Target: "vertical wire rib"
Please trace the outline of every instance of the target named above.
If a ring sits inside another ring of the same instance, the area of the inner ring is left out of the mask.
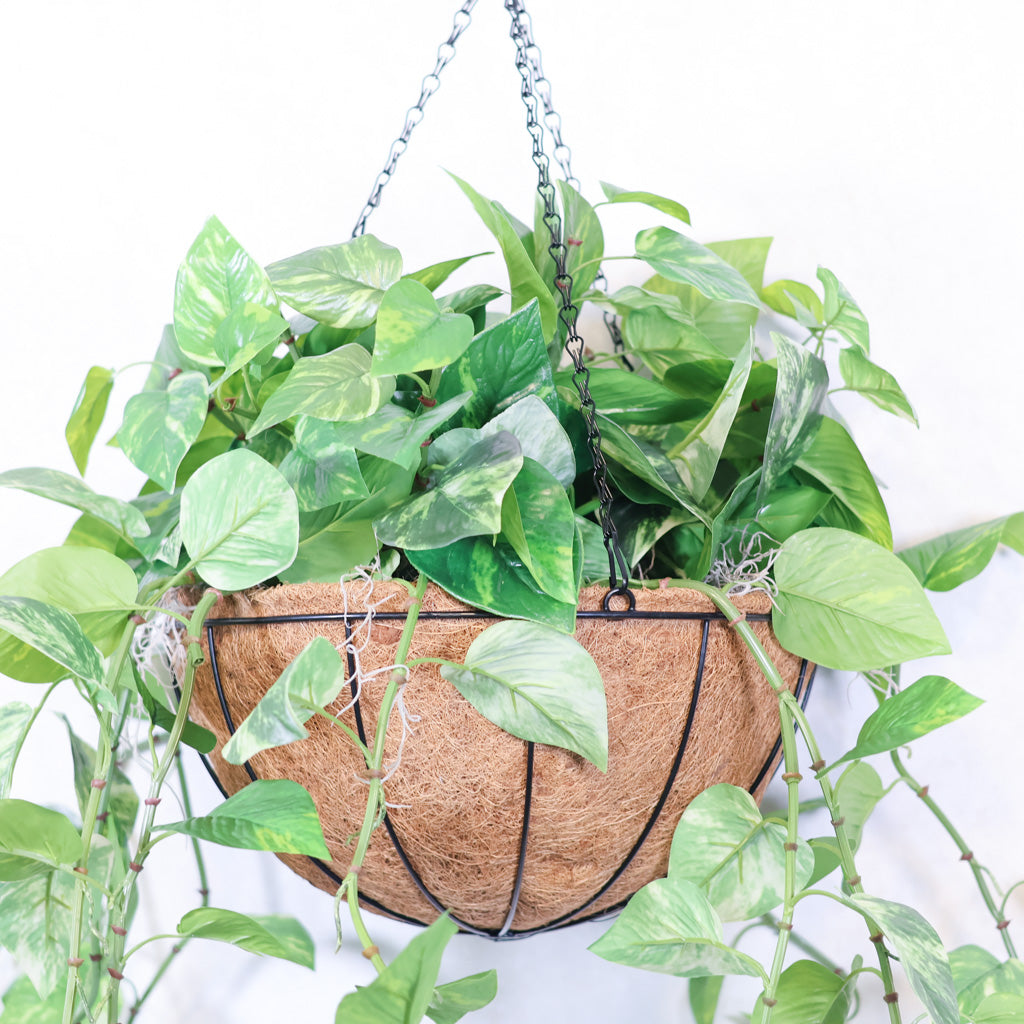
[[[573,923],[573,919],[588,909],[616,883],[632,862],[656,824],[671,791],[688,744],[698,704],[705,666],[710,625],[710,617],[705,617],[702,621],[701,644],[689,708],[679,744],[665,784],[650,817],[626,857],[612,875],[595,894],[574,910],[555,919],[542,927],[532,930],[529,934],[555,929],[565,923]]]
[[[236,729],[228,705],[225,693],[222,685],[216,653],[213,626],[207,625],[207,638],[209,650],[211,670],[220,706],[229,735],[234,735]],[[244,763],[244,768],[251,781],[257,781],[258,777],[247,759]]]
[[[527,742],[527,755],[524,804],[523,816],[516,874],[508,913],[504,922],[496,937],[501,938],[510,933],[519,902],[525,869],[532,801],[535,746],[534,742]]]
[[[433,894],[411,862],[395,830],[385,804],[383,824],[400,861],[418,890],[431,906],[440,913],[444,913],[448,910]],[[350,680],[350,690],[354,701],[353,708],[358,735],[363,744],[367,742],[366,733],[360,706],[361,695],[355,658],[351,650],[351,628],[347,614],[344,619],[346,641],[346,657]],[[449,918],[460,930],[485,937],[494,937],[495,932],[477,928],[449,913]],[[366,897],[360,892],[359,896],[360,900],[398,918],[403,916]],[[315,858],[308,858],[315,862]]]
[[[794,695],[802,707],[806,707],[815,671],[811,670],[809,679],[808,674],[809,662],[803,658]],[[781,732],[774,744],[770,753],[761,768],[752,784],[748,788],[748,792],[753,793],[763,781],[774,765],[782,747]]]

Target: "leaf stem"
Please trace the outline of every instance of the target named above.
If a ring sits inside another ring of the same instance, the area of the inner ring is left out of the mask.
[[[103,786],[92,786],[82,817],[82,852],[73,900],[68,955],[68,968],[61,1024],[72,1024],[79,987],[78,963],[82,940],[86,896],[88,885],[88,865],[102,797],[112,774],[113,764],[113,746],[111,742],[113,713],[106,712],[99,715],[100,735],[98,740],[92,778],[103,782]],[[110,681],[116,680],[129,652],[135,628],[134,623],[128,622],[124,626],[120,640],[108,668],[107,677]],[[125,693],[121,700],[119,718],[126,716],[129,694]],[[120,721],[116,729],[120,733]]]
[[[420,575],[417,579],[410,606],[394,657],[394,668],[382,698],[376,724],[373,748],[366,765],[370,775],[368,797],[363,821],[349,869],[339,888],[339,897],[344,894],[347,899],[352,920],[365,954],[380,974],[386,966],[370,937],[362,917],[358,902],[358,876],[364,862],[372,833],[383,818],[384,800],[383,784],[381,777],[388,722],[395,703],[408,678],[409,670],[408,655],[422,603],[429,581],[425,575]]]
[[[825,764],[812,729],[797,700],[789,690],[775,665],[755,633],[723,590],[698,581],[680,580],[671,584],[704,594],[723,612],[754,658],[766,680],[779,697],[781,731],[786,769],[784,777],[796,774],[797,779],[787,778],[789,801],[788,819],[792,828],[795,788],[792,781],[799,782],[799,771],[790,767],[791,757],[789,744],[795,743],[794,724],[799,728],[814,766]],[[853,892],[864,892],[855,864],[853,852],[831,781],[825,773],[818,780],[826,805],[829,810],[838,844],[845,881]],[[895,994],[894,982],[890,956],[883,942],[877,941],[875,945],[886,996]],[[795,869],[795,849],[791,864],[791,851],[787,850],[786,871],[786,899],[784,903],[783,924],[792,924],[785,911],[792,915],[790,881],[790,871]],[[777,985],[776,969],[780,948],[784,956],[789,930],[782,927],[771,977]],[[890,1024],[901,1024],[902,1019],[897,1002],[887,1002]],[[858,911],[864,916],[872,936],[881,934],[881,930],[871,918]],[[772,1006],[767,1005],[763,1024],[770,1024]],[[786,846],[794,845],[795,839],[790,835]],[[766,989],[765,995],[772,999],[775,993]],[[800,813],[797,799],[795,813]]]
[[[120,891],[112,902],[109,916],[112,935],[110,954],[110,979],[106,995],[109,1000],[107,1006],[108,1024],[118,1024],[118,991],[123,958],[126,911],[148,853],[152,846],[151,834],[163,784],[175,758],[188,717],[188,712],[192,696],[196,669],[203,659],[200,638],[201,629],[206,616],[220,595],[213,589],[206,591],[197,605],[188,627],[186,664],[181,687],[181,696],[162,759],[154,770],[145,804],[145,811],[135,854]]]
[[[948,817],[928,793],[928,788],[923,786],[909,773],[898,751],[893,750],[890,755],[892,762],[901,780],[922,800],[951,838],[961,853],[960,859],[967,862],[973,874],[984,903],[995,921],[1009,958],[1016,958],[1017,954],[1015,946],[1003,916],[1003,911],[996,903],[985,875],[985,868],[978,862],[969,846]]]
[[[21,730],[15,745],[10,755],[6,770],[0,781],[0,799],[7,797],[11,790],[14,769],[22,748],[33,725],[48,699],[60,682],[60,681],[50,684],[40,701],[33,710],[29,718]]]

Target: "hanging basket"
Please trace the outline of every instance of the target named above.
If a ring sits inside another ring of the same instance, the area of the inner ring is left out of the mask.
[[[617,909],[640,887],[666,872],[673,830],[688,802],[709,786],[724,782],[743,787],[759,799],[778,762],[780,745],[777,699],[742,642],[705,597],[680,589],[638,591],[635,612],[603,611],[604,587],[584,588],[578,612],[577,639],[594,657],[606,685],[609,720],[609,761],[607,774],[572,752],[516,739],[484,719],[431,664],[413,668],[403,694],[407,735],[398,757],[404,718],[396,710],[389,724],[385,763],[399,762],[384,786],[389,810],[360,872],[359,893],[365,906],[403,920],[426,924],[446,909],[463,930],[499,939],[513,938],[597,917]],[[361,647],[362,691],[341,718],[364,736],[372,736],[387,676],[367,675],[392,663],[411,597],[404,586],[379,581],[373,588],[369,617],[363,584],[347,584],[343,602],[335,584],[288,585],[227,596],[218,601],[204,627],[206,660],[197,673],[192,714],[219,738],[209,766],[228,795],[257,778],[292,778],[307,787],[317,804],[332,861],[282,855],[290,867],[317,886],[333,893],[348,868],[353,847],[345,841],[359,831],[366,805],[365,766],[355,744],[321,718],[309,720],[310,739],[257,754],[246,766],[229,765],[220,756],[221,747],[291,660],[316,636],[324,636],[344,653],[347,646]],[[409,656],[462,661],[471,642],[495,618],[459,602],[432,584],[426,593]],[[760,593],[736,600],[798,699],[807,697],[814,668],[780,648],[770,630],[768,597]],[[354,697],[346,689],[333,709],[338,711]]]

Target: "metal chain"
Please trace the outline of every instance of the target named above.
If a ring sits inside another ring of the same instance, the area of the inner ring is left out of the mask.
[[[544,123],[551,135],[554,144],[552,156],[561,168],[563,180],[579,192],[583,190],[571,167],[571,150],[562,138],[561,130],[562,122],[560,116],[553,106],[550,80],[544,75],[540,50],[533,38],[532,20],[520,3],[516,13],[518,23],[516,31],[522,40],[532,77],[532,90],[544,109]],[[625,366],[632,372],[635,368],[624,353],[624,344],[617,315],[605,309],[602,316],[614,349]],[[594,280],[594,285],[603,291],[607,291],[607,279],[600,269]]]
[[[510,35],[516,45],[516,66],[522,80],[521,96],[527,111],[527,129],[533,141],[532,158],[538,173],[538,191],[544,206],[543,220],[550,234],[551,242],[548,249],[556,268],[554,283],[561,299],[560,319],[566,330],[565,349],[573,363],[574,370],[572,378],[580,397],[581,409],[586,425],[588,442],[593,462],[593,477],[599,501],[598,513],[609,561],[609,582],[611,590],[605,601],[615,593],[628,596],[630,608],[635,607],[635,597],[628,588],[630,568],[622,553],[612,515],[613,496],[607,480],[608,467],[601,448],[601,435],[596,419],[596,406],[589,389],[590,373],[583,361],[584,342],[577,329],[578,308],[572,301],[572,277],[567,271],[567,248],[562,238],[562,225],[555,201],[555,189],[550,179],[548,158],[544,150],[544,129],[538,118],[538,95],[534,78],[534,64],[529,54],[533,49],[539,67],[539,51],[531,37],[529,22],[521,0],[503,0],[512,20]]]
[[[382,190],[391,179],[398,161],[407,148],[409,139],[413,131],[423,118],[425,105],[440,86],[440,74],[455,55],[455,43],[471,22],[471,13],[478,0],[466,0],[454,16],[452,29],[447,39],[439,46],[434,69],[423,79],[418,100],[407,112],[404,126],[400,135],[392,144],[386,164],[375,180],[373,188],[352,232],[352,239],[365,233],[366,221],[379,204]]]

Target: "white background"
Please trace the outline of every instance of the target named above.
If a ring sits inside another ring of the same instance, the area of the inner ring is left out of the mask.
[[[856,402],[842,404],[861,445],[885,485],[898,545],[1024,508],[1020,435],[1024,202],[1021,196],[1024,93],[1018,50],[1024,19],[1018,2],[797,3],[530,0],[535,30],[585,195],[599,199],[598,179],[668,194],[689,205],[699,240],[774,234],[768,276],[812,280],[819,261],[837,272],[872,322],[873,357],[902,381],[920,415],[921,431]],[[241,2],[43,2],[0,5],[0,146],[0,291],[4,348],[0,387],[3,468],[42,464],[74,472],[62,428],[89,365],[121,366],[149,358],[171,312],[175,269],[208,214],[215,212],[261,263],[346,237],[450,23],[452,0]],[[370,229],[405,252],[407,268],[493,247],[444,167],[528,218],[534,181],[506,18],[497,0],[483,0]],[[1021,560],[1004,550],[983,578],[935,601],[958,655],[920,667],[946,673],[988,702],[968,719],[921,743],[912,764],[1002,883],[1024,876],[1018,643],[1024,635]],[[237,910],[295,912],[319,940],[317,974],[211,944],[186,950],[140,1021],[330,1021],[340,996],[368,974],[351,941],[335,956],[330,902],[270,858],[210,852],[214,903]],[[497,966],[500,997],[474,1021],[687,1021],[685,983],[609,965],[585,951],[601,928],[585,927],[502,947],[464,937],[452,941],[442,978]],[[860,860],[869,892],[917,904],[951,947],[970,940],[997,952],[1002,948],[953,846],[910,793],[898,793],[878,813]],[[60,541],[74,514],[27,495],[0,491],[0,566]],[[191,902],[194,879],[184,842],[142,877],[143,909],[154,930],[169,930]],[[811,717],[833,754],[853,741],[852,708],[864,708],[863,688],[845,678],[820,677]],[[60,729],[51,720],[15,781],[21,796],[70,804],[50,783],[68,770]],[[843,937],[836,956],[872,955],[861,926],[830,905],[808,910],[805,922],[820,943]],[[115,451],[98,447],[89,470],[92,486],[128,497],[139,480]],[[648,213],[610,210],[608,251],[625,253]],[[405,928],[371,921],[386,956],[411,936]],[[866,984],[864,1021],[884,1019],[879,989]],[[209,809],[214,791],[196,767],[194,800]],[[145,368],[127,372],[116,406],[140,385]],[[752,992],[732,982],[733,1009],[750,1010]],[[23,686],[4,684],[0,698],[33,699]],[[499,264],[475,270],[501,284]],[[150,968],[142,964],[131,979],[144,986]]]

